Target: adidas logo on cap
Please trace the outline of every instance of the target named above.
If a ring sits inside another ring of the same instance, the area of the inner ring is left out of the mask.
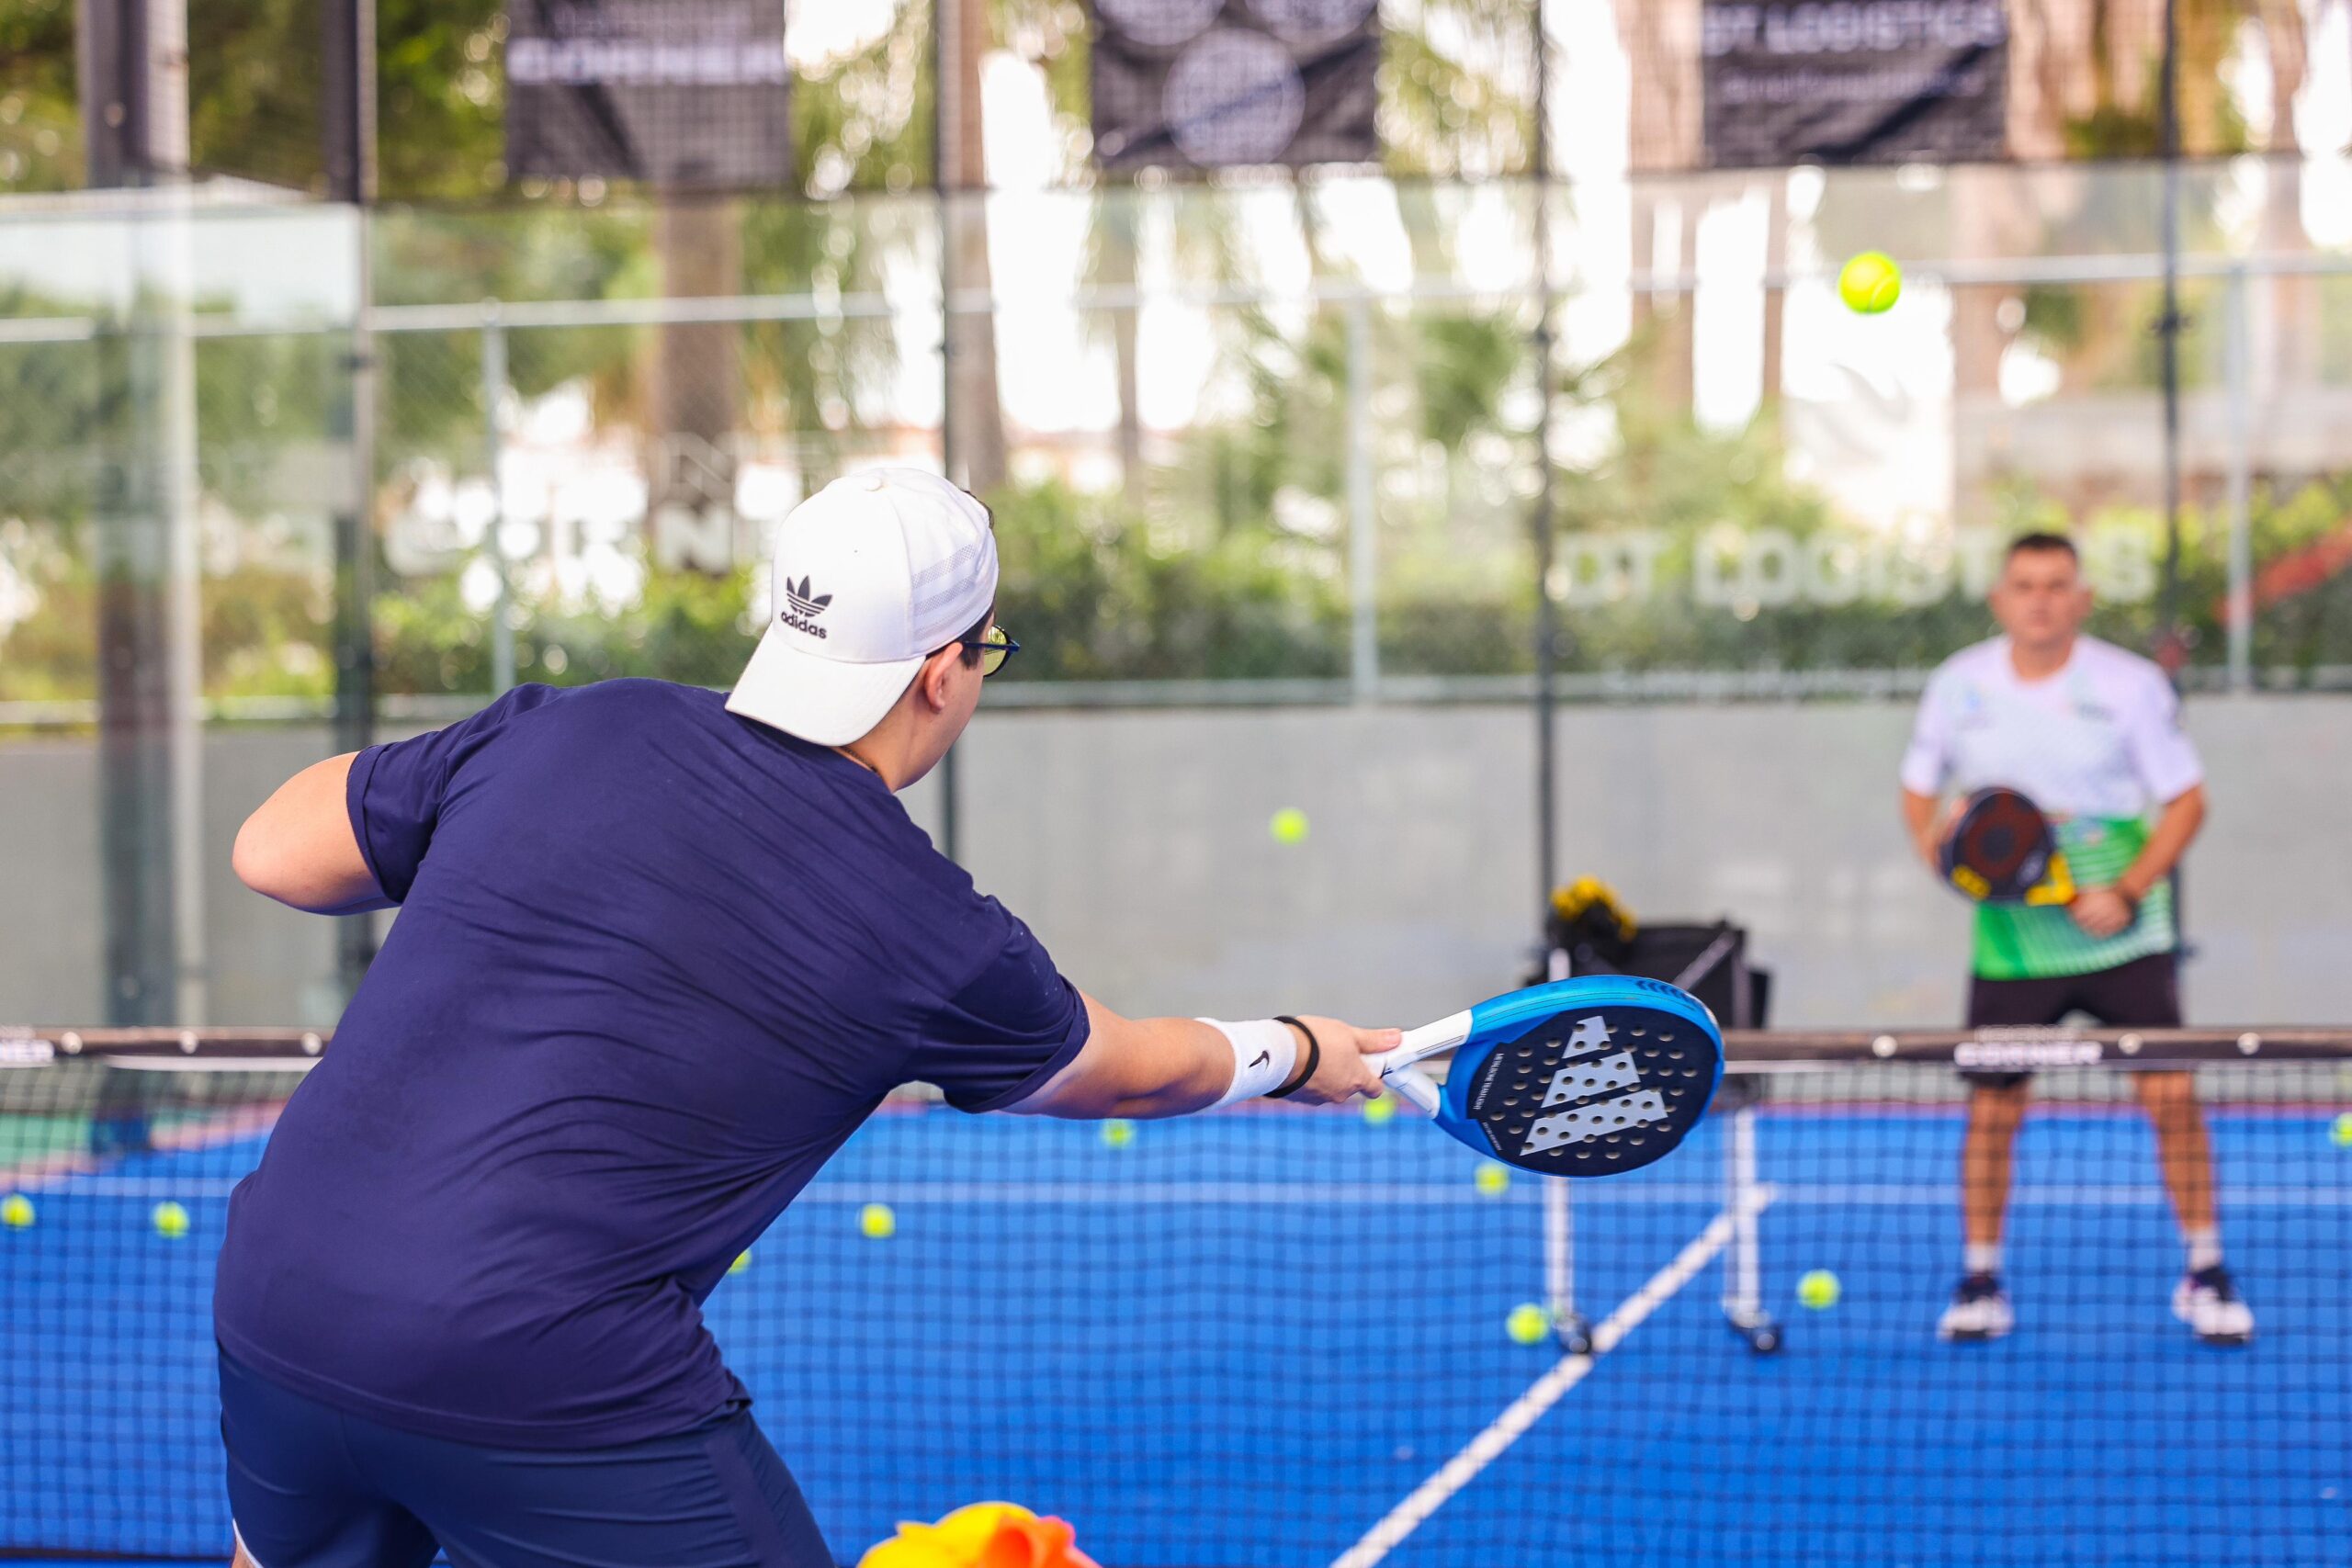
[[[826,629],[813,623],[832,602],[833,594],[814,594],[809,577],[804,574],[797,582],[786,576],[783,584],[788,608],[779,613],[779,623],[793,629],[821,639],[827,637]]]

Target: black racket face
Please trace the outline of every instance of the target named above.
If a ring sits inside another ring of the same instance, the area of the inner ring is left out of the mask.
[[[2022,796],[2009,791],[1989,791],[1971,801],[1951,836],[1951,869],[1971,874],[1969,879],[1953,878],[1978,897],[1992,900],[2018,898],[2040,882],[2048,869],[2051,845],[2049,828],[2040,810]]]
[[[1579,1008],[1544,1018],[1517,1036],[1496,1044],[1469,1069],[1460,1104],[1462,1114],[1483,1133],[1497,1159],[1531,1171],[1577,1177],[1616,1174],[1645,1166],[1671,1152],[1702,1117],[1722,1069],[1720,1050],[1703,1027],[1675,1012],[1632,1005]]]

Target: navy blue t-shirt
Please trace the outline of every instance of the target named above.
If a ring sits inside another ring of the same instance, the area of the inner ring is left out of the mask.
[[[347,786],[351,824],[380,886],[402,909],[320,1064],[291,1097],[257,1169],[236,1189],[215,1291],[216,1328],[227,1350],[253,1369],[329,1404],[426,1434],[504,1446],[569,1449],[685,1430],[743,1395],[703,1324],[699,1306],[726,1270],[893,1087],[920,1079],[974,1112],[1018,1101],[1077,1054],[1088,1032],[1083,1003],[1027,929],[935,850],[877,777],[846,758],[726,713],[720,694],[655,682],[618,681],[567,692],[526,685],[450,728],[359,753]]]

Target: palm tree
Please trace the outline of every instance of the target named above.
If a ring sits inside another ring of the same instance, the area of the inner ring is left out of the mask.
[[[1633,271],[1646,272],[1656,265],[1657,224],[1668,208],[1677,206],[1679,244],[1672,265],[1684,276],[1695,270],[1698,216],[1678,194],[1641,176],[1693,170],[1703,164],[1702,86],[1699,62],[1700,0],[1612,0],[1620,41],[1630,64],[1633,89],[1629,95],[1630,258]],[[1633,303],[1634,339],[1651,345],[1658,392],[1686,407],[1691,395],[1693,339],[1690,299],[1676,299],[1660,310],[1657,296],[1636,291]]]
[[[2126,0],[2014,0],[2007,141],[2017,158],[2149,158],[2158,151],[2164,8]],[[2180,145],[2190,157],[2247,151],[2255,142],[2245,106],[2231,99],[2224,66],[2249,22],[2256,23],[2270,65],[2267,186],[2261,237],[2265,249],[2297,251],[2308,245],[2300,220],[2301,183],[2291,107],[2307,76],[2307,39],[2298,0],[2177,0],[2177,82]],[[2024,319],[1999,320],[2006,288],[1964,289],[1954,299],[1958,389],[1963,397],[1994,397],[2001,355],[2022,332],[2058,361],[2066,385],[2079,389],[2114,380],[2143,384],[2147,291],[2109,288],[2027,290]],[[2096,227],[2116,216],[2093,203],[2130,198],[2133,187],[2120,181],[2077,183],[2074,213],[2053,211],[2047,186],[2030,201],[2016,179],[1997,175],[1962,181],[1953,230],[1984,258],[2031,253],[2072,221]],[[2308,376],[2319,297],[2311,279],[2273,279],[2275,310],[2256,357],[2282,377]],[[2151,215],[2136,209],[2124,216],[2140,221]],[[2211,221],[2192,209],[2189,222]]]

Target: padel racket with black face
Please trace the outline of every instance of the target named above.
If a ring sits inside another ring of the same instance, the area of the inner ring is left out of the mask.
[[[1941,844],[1939,863],[1947,881],[1963,895],[1978,902],[2063,905],[2071,902],[2075,891],[2069,868],[2047,818],[2029,797],[2012,789],[1995,787],[1976,791],[1966,799]]]
[[[1491,998],[1465,1011],[1406,1032],[1400,1048],[1366,1060],[1399,1093],[1431,1115],[1440,1128],[1472,1148],[1521,1169],[1568,1177],[1606,1176],[1640,1168],[1669,1154],[1702,1119],[1722,1074],[1721,1033],[1707,1009],[1687,993],[1657,980],[1596,975],[1547,983]],[[1455,1054],[1442,1088],[1413,1064],[1449,1049]]]

